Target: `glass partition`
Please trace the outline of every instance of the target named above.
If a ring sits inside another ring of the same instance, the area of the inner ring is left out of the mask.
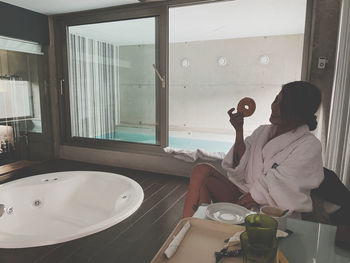
[[[11,40],[11,42],[7,41],[8,50],[0,49],[0,165],[11,162],[18,159],[22,159],[26,155],[25,150],[28,143],[28,133],[42,133],[40,94],[39,88],[43,81],[43,73],[40,69],[43,57],[41,53],[34,54],[23,52],[9,50],[13,43],[21,43],[22,41]],[[15,45],[17,50],[20,50],[21,45]],[[0,39],[0,46],[3,46],[3,39]],[[28,44],[37,47],[41,46],[34,44]]]
[[[174,7],[169,9],[169,146],[174,148],[191,149],[202,149],[214,152],[227,152],[234,142],[234,130],[229,121],[227,111],[233,107],[237,108],[238,101],[245,97],[252,97],[256,103],[256,111],[252,116],[244,119],[244,135],[248,136],[260,125],[269,124],[270,106],[284,83],[301,79],[305,21],[307,0],[236,0],[209,3],[187,6]]]
[[[73,26],[68,26],[68,57],[71,136],[75,137],[122,141],[151,144],[160,144],[157,135],[158,123],[156,111],[157,103],[157,93],[154,69],[152,65],[157,64],[156,55],[156,21],[156,17],[151,17],[119,21]]]

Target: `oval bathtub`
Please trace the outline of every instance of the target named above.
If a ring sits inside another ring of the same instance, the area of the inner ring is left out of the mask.
[[[134,213],[142,203],[144,195],[141,186],[131,179],[121,175],[103,172],[87,171],[73,171],[65,172],[51,173],[28,177],[0,185],[0,208],[3,213],[0,219],[0,248],[17,248],[30,247],[54,244],[75,239],[101,231],[118,223]]]

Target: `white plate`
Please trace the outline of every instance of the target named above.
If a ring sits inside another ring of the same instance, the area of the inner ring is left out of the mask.
[[[206,216],[211,219],[217,221],[232,224],[240,224],[244,223],[244,220],[246,216],[255,213],[243,207],[232,203],[227,203],[221,202],[223,203],[214,203],[208,206],[206,212]]]

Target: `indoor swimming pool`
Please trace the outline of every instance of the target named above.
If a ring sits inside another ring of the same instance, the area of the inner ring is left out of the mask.
[[[228,152],[233,145],[233,141],[215,140],[208,139],[204,138],[195,138],[194,136],[186,137],[172,136],[174,135],[170,134],[169,139],[169,147],[190,150],[202,149],[211,152]],[[156,144],[156,137],[152,134],[148,134],[127,132],[123,132],[117,131],[119,132],[110,133],[99,137],[100,139],[115,140],[121,141],[142,143],[149,144]],[[213,137],[216,135],[212,135]]]

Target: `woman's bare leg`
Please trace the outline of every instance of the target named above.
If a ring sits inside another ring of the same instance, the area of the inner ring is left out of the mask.
[[[206,178],[210,175],[212,167],[208,165],[204,164],[199,164],[193,168],[192,173],[190,178],[190,182],[188,190],[186,195],[184,207],[183,212],[183,218],[187,217],[191,217],[197,209],[199,204],[202,203],[209,202],[210,200],[207,191],[201,189],[205,178]]]
[[[236,185],[235,186],[232,182],[222,175],[218,176],[210,176],[205,179],[204,184],[207,189],[208,193],[212,202],[226,202],[235,203],[238,201],[242,194]]]
[[[187,217],[191,217],[197,209],[201,203],[210,203],[211,201],[218,202],[236,202],[241,194],[237,187],[223,175],[210,165],[206,164],[200,164],[195,166],[193,170],[191,175],[189,188],[186,197],[183,212],[183,218]]]

